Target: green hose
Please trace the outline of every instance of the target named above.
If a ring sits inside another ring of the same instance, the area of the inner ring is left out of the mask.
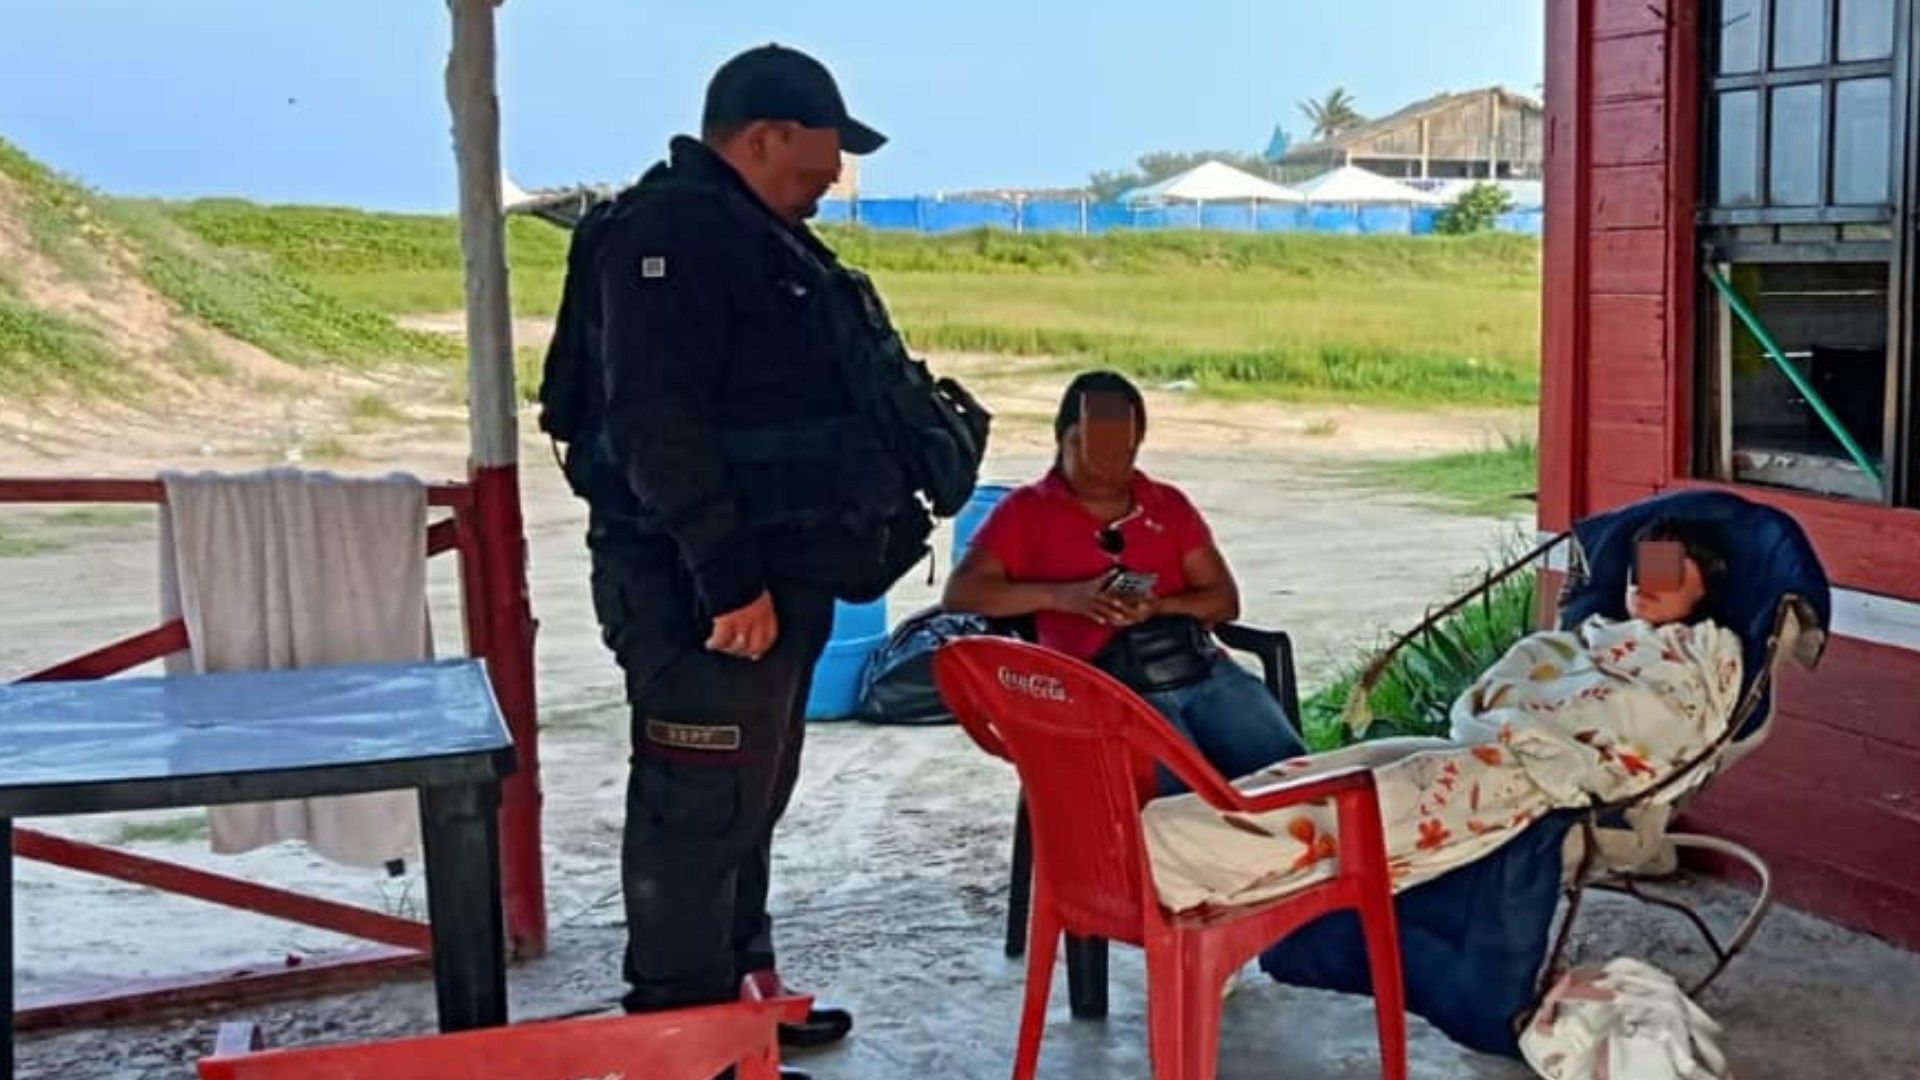
[[[1860,469],[1884,490],[1883,476],[1850,432],[1804,375],[1793,365],[1777,341],[1726,279],[1711,267],[1704,267],[1703,272],[1741,322],[1760,344],[1774,363],[1803,396]]]

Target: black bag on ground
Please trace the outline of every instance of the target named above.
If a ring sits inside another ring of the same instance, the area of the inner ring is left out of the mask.
[[[988,619],[980,616],[946,611],[935,605],[909,616],[894,629],[886,643],[871,656],[862,674],[856,718],[878,724],[929,725],[951,723],[956,721],[935,686],[932,668],[933,653],[942,644],[955,638],[996,634]]]

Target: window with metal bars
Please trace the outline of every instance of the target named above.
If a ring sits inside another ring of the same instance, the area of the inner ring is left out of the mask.
[[[1911,382],[1914,197],[1920,84],[1915,78],[1915,0],[1707,0],[1703,47],[1702,248],[1699,461],[1703,475],[1871,501],[1911,504],[1916,496]]]

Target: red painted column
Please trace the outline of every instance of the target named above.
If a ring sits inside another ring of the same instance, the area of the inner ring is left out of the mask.
[[[547,941],[541,818],[543,798],[539,778],[539,739],[534,660],[535,621],[531,611],[517,465],[474,469],[472,477],[481,585],[477,599],[482,604],[486,638],[485,656],[494,689],[515,744],[518,770],[503,786],[500,831],[505,918],[513,955],[521,960],[544,954]]]
[[[1539,527],[1545,531],[1562,531],[1586,512],[1586,407],[1587,265],[1591,172],[1590,144],[1592,0],[1550,0],[1547,9],[1546,72],[1546,224],[1543,248],[1542,397],[1540,424],[1540,462]]]

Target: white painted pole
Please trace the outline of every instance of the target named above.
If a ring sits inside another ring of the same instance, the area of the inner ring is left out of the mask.
[[[517,461],[517,417],[499,144],[499,108],[496,94],[494,0],[447,0],[452,20],[453,44],[446,73],[446,91],[452,115],[460,198],[459,213],[465,272],[472,468],[512,465]]]
[[[503,785],[500,815],[500,878],[506,929],[515,955],[524,959],[544,954],[548,935],[542,855],[538,717],[533,648],[535,624],[531,613],[517,462],[517,418],[500,159],[494,11],[500,0],[447,0],[452,26],[452,47],[445,76],[458,170],[461,238],[464,257],[469,374],[470,459],[472,546],[463,551],[466,593],[470,646],[481,651],[515,746],[517,770]]]

